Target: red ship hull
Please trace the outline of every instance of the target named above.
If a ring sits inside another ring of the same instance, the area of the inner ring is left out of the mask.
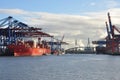
[[[38,56],[47,55],[51,53],[51,52],[50,48],[41,48],[37,47],[39,48],[35,47],[36,48],[32,47],[29,47],[23,44],[21,45],[16,45],[12,44],[8,46],[8,49],[12,51],[14,54],[14,56]]]

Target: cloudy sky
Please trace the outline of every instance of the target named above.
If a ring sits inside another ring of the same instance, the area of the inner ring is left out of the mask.
[[[82,46],[86,46],[88,37],[89,37],[91,41],[96,40],[104,39],[107,34],[106,31],[105,25],[105,21],[107,21],[107,12],[110,12],[112,19],[112,23],[116,25],[118,27],[120,27],[120,22],[119,24],[120,18],[120,0],[2,0],[0,6],[0,17],[1,19],[9,16],[13,16],[16,19],[26,23],[26,24],[33,25],[37,27],[41,27],[43,30],[44,31],[49,33],[59,39],[61,39],[62,36],[65,35],[64,40],[65,41],[69,43],[70,43],[69,47],[74,46],[76,40],[78,41],[78,45]]]

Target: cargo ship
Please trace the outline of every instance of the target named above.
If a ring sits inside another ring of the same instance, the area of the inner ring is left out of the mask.
[[[45,40],[41,40],[42,37],[53,37],[48,34],[40,31],[39,32],[37,31],[32,32],[34,31],[30,32],[17,32],[14,34],[18,35],[18,34],[23,36],[21,37],[16,38],[16,39],[15,41],[11,41],[8,45],[4,40],[3,38],[3,42],[4,46],[1,47],[4,47],[5,45],[5,50],[2,49],[0,52],[1,52],[0,55],[1,56],[38,56],[47,55],[51,53],[51,49],[49,43]],[[30,40],[33,38],[35,40]],[[38,41],[35,39],[38,38]],[[23,39],[25,38],[28,40]],[[29,37],[28,39],[26,38]],[[29,34],[31,35],[28,35]]]
[[[14,45],[14,43],[7,46],[7,47],[9,51],[8,55],[9,54],[11,53],[9,52],[13,53],[14,56],[38,56],[47,55],[51,53],[51,50],[48,44],[46,43],[48,42],[45,42],[41,44],[40,45],[40,41],[36,44],[34,41],[30,40],[28,41],[23,41],[25,42],[21,41],[17,41]]]

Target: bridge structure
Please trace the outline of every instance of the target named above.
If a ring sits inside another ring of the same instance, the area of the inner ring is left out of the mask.
[[[95,47],[91,47],[90,43],[90,39],[88,38],[87,46],[83,47],[85,46],[80,46],[67,49],[66,52],[66,53],[75,54],[82,54],[80,53],[89,54],[93,53],[91,54],[95,53]],[[75,45],[77,46],[77,43],[76,45],[77,41],[75,41]]]
[[[95,52],[95,47],[86,47],[80,46],[78,47],[73,47],[65,50],[66,54],[83,54],[81,53],[88,54],[94,54]]]

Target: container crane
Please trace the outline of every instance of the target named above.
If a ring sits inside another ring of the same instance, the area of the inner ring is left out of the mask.
[[[112,24],[110,13],[107,14],[108,18],[108,23],[109,23],[108,25],[106,21],[106,23],[107,37],[104,39],[106,39],[105,43],[106,47],[102,49],[101,48],[101,53],[103,51],[108,54],[111,54],[120,55],[120,48],[119,44],[120,46],[120,31],[116,26]],[[94,44],[98,43],[97,44],[102,41],[93,41],[93,45]],[[119,34],[114,33],[117,32],[119,33]],[[98,49],[99,49],[99,48],[98,47]]]
[[[64,45],[68,45],[68,43],[63,41],[64,37],[64,35],[63,35],[60,40],[53,37],[52,39],[53,40],[48,43],[51,44],[52,47],[51,48],[53,54],[62,54],[60,53],[64,51],[61,46]],[[55,41],[54,42],[54,40],[55,40]]]
[[[51,36],[51,35],[41,31],[41,28],[30,27],[30,26],[13,18],[12,16],[7,16],[9,17],[0,20],[0,55],[2,50],[3,52],[5,48],[6,51],[7,46],[11,44],[14,44],[19,40],[23,39],[25,37],[48,37],[52,38],[54,36]]]
[[[110,13],[108,13],[109,29],[111,31],[107,32],[108,34],[108,38],[110,34],[110,38],[106,39],[107,43],[106,44],[106,52],[112,54],[120,54],[120,50],[119,46],[120,42],[120,34],[116,34],[115,33],[116,30],[118,33],[120,33],[120,30],[114,25],[112,25],[111,20]]]

